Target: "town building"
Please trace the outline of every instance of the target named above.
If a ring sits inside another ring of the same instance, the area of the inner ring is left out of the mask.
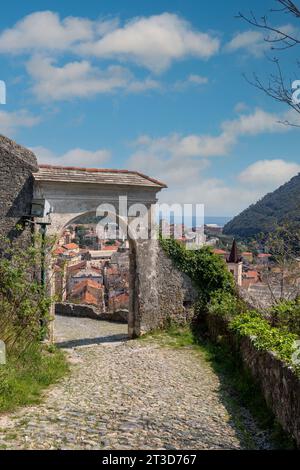
[[[242,259],[238,254],[238,250],[236,240],[233,240],[231,251],[229,256],[226,260],[228,270],[232,273],[238,286],[242,286],[242,276],[243,264]]]
[[[241,255],[243,259],[243,261],[245,261],[249,263],[253,263],[253,253],[251,252],[242,252]]]
[[[74,286],[71,292],[70,297],[71,300],[77,302],[87,304],[95,305],[100,312],[105,312],[104,289],[103,285],[90,279],[85,279],[79,283]]]

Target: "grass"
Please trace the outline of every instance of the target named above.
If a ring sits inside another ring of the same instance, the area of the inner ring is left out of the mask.
[[[276,449],[290,449],[295,448],[294,444],[276,421],[274,415],[268,408],[264,398],[259,388],[253,380],[249,372],[244,369],[239,358],[235,357],[225,345],[221,344],[214,344],[198,331],[194,331],[187,327],[170,326],[167,330],[161,330],[149,333],[142,337],[140,341],[155,342],[164,347],[170,347],[178,349],[184,348],[189,349],[197,353],[210,364],[221,380],[220,395],[231,415],[235,425],[241,433],[246,446],[250,449],[256,448],[251,435],[243,421],[241,413],[241,407],[247,408],[251,414],[258,426],[263,431],[268,431]]]
[[[38,344],[28,348],[28,350],[20,356],[22,357],[9,356],[6,365],[0,365],[0,412],[14,411],[17,407],[39,403],[41,400],[43,390],[51,384],[55,383],[67,373],[69,369],[64,353],[52,346],[48,347]]]

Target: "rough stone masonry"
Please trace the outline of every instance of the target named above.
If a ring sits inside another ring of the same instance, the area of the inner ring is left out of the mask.
[[[18,238],[22,244],[27,244],[30,240],[30,227],[26,228],[22,231],[16,230],[16,226],[22,222],[24,215],[29,214],[33,195],[34,184],[33,171],[37,171],[38,167],[35,155],[31,151],[20,146],[11,140],[1,135],[0,136],[0,235],[11,239]]]

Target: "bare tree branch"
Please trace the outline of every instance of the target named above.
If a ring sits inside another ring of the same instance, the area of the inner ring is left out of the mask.
[[[275,34],[275,37],[269,36],[265,37],[264,39],[266,42],[275,44],[280,43],[285,44],[281,47],[275,47],[274,45],[272,49],[280,50],[289,48],[294,46],[300,44],[300,39],[295,36],[272,25],[268,22],[268,18],[265,16],[261,17],[259,21],[252,11],[251,11],[248,17],[240,11],[236,17],[245,21],[252,26],[266,31]],[[300,10],[298,10],[296,6],[293,7],[299,12],[299,16],[295,14],[295,16],[300,18]],[[280,3],[281,3],[281,0],[276,0]]]
[[[273,99],[287,105],[300,115],[300,106],[293,98],[294,91],[292,88],[292,79],[286,80],[280,66],[279,58],[270,59],[275,67],[275,72],[270,75],[266,84],[258,77],[256,73],[253,73],[253,80],[245,77],[249,84],[264,92],[268,96]],[[271,45],[270,50],[284,51],[300,44],[300,38],[293,33],[274,26],[270,22],[266,15],[258,19],[252,11],[247,16],[240,12],[237,17],[243,20],[252,26],[265,31],[268,35],[263,40]],[[300,19],[300,9],[292,0],[275,0],[283,8],[277,9],[272,9],[271,12],[279,12],[292,15],[295,18]],[[287,119],[279,122],[285,125],[295,127],[300,127],[299,124],[291,122]],[[296,65],[300,66],[298,60]]]

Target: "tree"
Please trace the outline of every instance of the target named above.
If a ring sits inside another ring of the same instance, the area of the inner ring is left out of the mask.
[[[274,57],[269,59],[274,65],[274,73],[271,73],[266,83],[254,72],[252,81],[246,77],[246,80],[275,100],[286,104],[295,111],[300,114],[300,88],[299,75],[295,74],[293,79],[292,77],[286,78],[283,71],[278,57]],[[278,27],[266,16],[259,18],[252,12],[247,16],[239,11],[238,17],[257,29],[262,30],[265,34],[264,40],[270,44],[270,50],[275,51],[283,51],[300,46],[300,36],[298,36],[296,28],[290,27]],[[292,0],[275,0],[279,7],[269,11],[272,15],[276,14],[276,20],[278,20],[278,16],[281,15],[280,19],[286,20],[286,15],[300,21],[300,8]],[[287,125],[300,126],[296,123],[293,123],[286,119],[283,123]],[[296,60],[296,66],[300,68],[300,61]]]
[[[270,292],[273,304],[280,302],[285,299],[294,299],[300,296],[300,270],[298,261],[300,241],[300,231],[295,230],[287,224],[278,228],[268,235],[262,235],[261,242],[267,252],[271,254],[274,265],[272,270],[269,265],[261,270],[261,279],[268,287]]]

